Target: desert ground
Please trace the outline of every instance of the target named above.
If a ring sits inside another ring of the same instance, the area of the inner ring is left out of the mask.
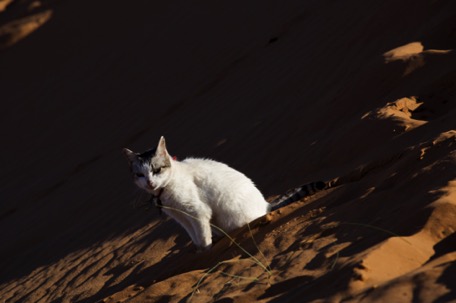
[[[0,0],[0,136],[1,140],[0,201],[0,298],[2,303],[183,302],[456,302],[456,0],[402,0],[178,1]],[[147,204],[148,196],[133,185],[121,148],[143,151],[155,146],[164,134],[170,153],[178,158],[202,157],[224,162],[249,176],[268,200],[302,184],[322,180],[334,186],[277,210],[216,243],[209,252],[196,253],[187,234],[180,226]]]

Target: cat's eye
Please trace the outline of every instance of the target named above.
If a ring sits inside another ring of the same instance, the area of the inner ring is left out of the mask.
[[[160,166],[159,168],[153,169],[153,174],[159,174],[161,172],[162,168]]]
[[[144,177],[144,174],[140,173],[136,173],[135,176],[139,178]]]

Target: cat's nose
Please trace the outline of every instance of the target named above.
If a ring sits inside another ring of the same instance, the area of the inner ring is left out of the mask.
[[[152,181],[148,180],[147,183],[149,187],[153,188],[153,185]]]

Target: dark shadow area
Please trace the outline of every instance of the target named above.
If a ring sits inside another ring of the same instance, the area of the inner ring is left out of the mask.
[[[426,48],[451,48],[455,46],[455,1],[415,2],[416,11],[403,15],[409,4],[390,1],[373,5],[360,2],[360,9],[354,11],[335,1],[290,2],[290,7],[262,1],[238,1],[204,2],[183,9],[185,2],[140,1],[135,3],[63,0],[22,1],[14,0],[0,16],[0,26],[36,13],[52,10],[52,16],[38,30],[1,52],[0,79],[2,86],[0,124],[2,142],[0,184],[0,238],[4,244],[0,253],[1,284],[27,277],[36,270],[42,270],[71,254],[144,229],[158,218],[156,212],[144,213],[129,206],[133,189],[126,164],[120,153],[122,146],[138,150],[150,148],[161,134],[170,138],[171,151],[182,159],[188,156],[210,157],[229,164],[253,179],[266,195],[298,185],[300,181],[340,176],[360,164],[369,162],[372,149],[381,155],[390,146],[392,154],[415,142],[414,138],[430,138],[445,130],[444,114],[454,109],[454,72],[441,77],[436,95],[429,95],[434,88],[415,81],[415,75],[403,77],[404,62],[384,64],[382,53],[414,41],[422,41]],[[317,234],[351,244],[340,252],[341,256],[349,256],[379,243],[393,233],[402,236],[412,235],[423,227],[430,215],[426,207],[440,195],[432,191],[445,186],[446,180],[423,175],[426,185],[411,196],[393,193],[394,186],[406,189],[414,175],[393,161],[387,165],[362,175],[355,183],[343,184],[321,199],[315,199],[265,227],[263,235],[291,219],[323,206],[320,220],[298,231],[299,238]],[[147,286],[180,273],[205,267],[238,252],[219,243],[214,247],[215,254],[207,256],[194,255],[187,236],[173,221],[160,222],[144,239],[128,244],[140,247],[137,254],[143,254],[153,242],[178,235],[171,251],[159,262],[147,268],[137,267],[119,284],[103,288],[98,294],[79,301],[86,303],[96,301],[136,283]],[[355,131],[366,126],[358,122],[363,114],[397,98],[413,95],[421,96],[425,103],[415,117],[430,120],[428,125],[400,137],[391,134]],[[302,277],[273,287],[266,296],[281,295],[286,286],[296,283],[301,286],[275,300],[313,298],[325,299],[325,293],[306,293],[314,285],[327,283],[336,290],[345,287],[350,268],[335,269],[315,282]],[[324,256],[327,245],[308,263],[308,270],[330,265]],[[415,31],[437,14],[446,20],[429,31]],[[436,60],[436,68],[426,64],[416,75],[452,65]],[[122,264],[111,268],[112,284],[117,275],[129,269]],[[436,246],[436,256],[445,252],[450,243],[443,241]],[[249,251],[255,251],[255,246],[248,237],[241,242]],[[371,188],[375,188],[371,194],[384,199],[359,198]],[[332,222],[347,223],[331,229],[321,227]],[[453,266],[445,273],[444,280],[454,274]],[[420,169],[433,163],[425,157]],[[454,167],[436,166],[443,172]],[[285,253],[298,249],[294,243]],[[355,204],[356,212],[346,211]]]
[[[456,263],[454,260],[450,265],[446,267],[443,273],[437,280],[438,283],[445,285],[447,289],[449,289],[448,293],[438,298],[435,302],[437,303],[441,303],[450,302],[456,298]]]
[[[456,232],[453,232],[453,233],[434,245],[434,255],[430,258],[428,262],[429,262],[438,258],[448,253],[456,251]]]
[[[0,51],[3,51],[14,46],[35,33],[36,31],[41,29],[52,17],[54,8],[61,0],[52,0],[36,1],[28,0],[22,1],[18,0],[14,0],[6,6],[4,11],[0,13]]]
[[[344,280],[350,279],[350,269],[344,268],[330,272],[319,278],[313,280],[305,278],[297,281],[301,282],[297,285],[293,285],[285,283],[280,285],[288,285],[291,287],[286,291],[282,292],[270,292],[268,290],[258,298],[261,299],[269,298],[275,295],[280,295],[268,302],[275,302],[273,303],[284,302],[308,302],[319,299],[324,300],[332,293],[345,286],[346,281]]]
[[[304,287],[312,282],[314,277],[310,276],[298,276],[300,277],[295,277],[275,284],[268,288],[265,293],[258,298],[259,299],[263,299],[279,295],[280,294],[286,293],[293,289]]]

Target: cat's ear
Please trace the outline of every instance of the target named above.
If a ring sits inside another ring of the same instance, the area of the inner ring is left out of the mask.
[[[167,155],[169,158],[168,150],[167,152],[165,138],[162,136],[159,141],[156,152],[156,154],[162,157],[166,157]]]
[[[137,154],[132,151],[126,148],[123,148],[122,152],[127,159],[130,165],[131,165],[131,163],[137,160]]]

